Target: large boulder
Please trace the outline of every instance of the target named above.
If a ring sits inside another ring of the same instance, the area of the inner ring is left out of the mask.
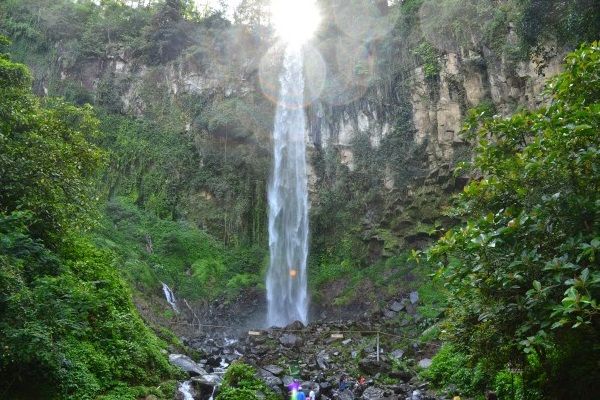
[[[417,389],[418,390],[414,390],[411,395],[410,400],[423,400],[423,395],[421,391]]]
[[[402,302],[396,301],[395,301],[390,305],[389,309],[392,311],[397,313],[398,312],[402,311],[405,307],[405,306]]]
[[[326,381],[322,381],[324,382],[320,382],[319,387],[320,385],[320,390],[321,394],[331,395],[331,394],[333,390],[333,386],[330,382]]]
[[[384,398],[385,393],[383,389],[375,387],[376,386],[371,386],[364,390],[361,398],[364,400],[378,400]]]
[[[261,368],[269,372],[274,375],[279,376],[280,376],[284,373],[284,369],[276,365],[268,365]]]
[[[411,304],[416,304],[419,300],[419,296],[418,292],[414,291],[409,294],[409,297]]]
[[[200,376],[208,373],[189,357],[185,355],[179,354],[169,354],[169,362],[173,365],[181,369],[186,372],[191,376]]]
[[[296,335],[287,333],[288,334],[284,334],[279,338],[279,342],[283,345],[287,347],[294,347],[299,346],[303,343],[300,337]]]
[[[317,365],[321,370],[325,370],[329,369],[330,356],[329,355],[325,350],[321,350],[316,356],[316,361]]]
[[[382,359],[382,360],[378,361],[374,358],[365,358],[359,361],[359,367],[362,372],[368,375],[374,376],[378,373],[388,373],[391,369],[390,365]]]
[[[275,390],[278,390],[274,388],[279,388],[284,385],[283,384],[283,380],[278,377],[265,369],[260,369],[259,368],[258,373],[263,381],[270,387]]]
[[[403,357],[404,353],[404,351],[400,349],[395,349],[397,350],[392,351],[389,355],[393,358],[397,360],[399,360]]]
[[[404,382],[408,382],[412,379],[413,375],[413,374],[407,371],[393,371],[388,373],[391,378],[396,378],[401,380]]]
[[[192,383],[195,390],[200,395],[199,399],[207,399],[212,396],[216,393],[222,380],[221,376],[213,374],[208,374],[192,378]]]
[[[291,331],[299,331],[304,329],[305,328],[304,324],[300,321],[294,321],[285,327],[284,330]]]
[[[345,390],[337,393],[337,396],[334,396],[334,399],[341,400],[354,400],[354,396],[352,392],[349,390]]]

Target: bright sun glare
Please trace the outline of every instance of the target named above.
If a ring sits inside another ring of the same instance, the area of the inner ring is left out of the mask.
[[[271,6],[272,18],[272,22],[278,37],[284,41],[291,44],[301,44],[309,40],[318,28],[321,20],[319,10],[314,0],[272,0]]]

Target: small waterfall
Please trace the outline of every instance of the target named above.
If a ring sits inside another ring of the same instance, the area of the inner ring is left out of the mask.
[[[178,389],[178,390],[183,396],[183,400],[194,400],[194,398],[192,386],[192,382],[190,381],[186,381],[182,383],[181,383]]]
[[[176,313],[179,313],[179,311],[176,303],[177,301],[172,291],[168,286],[168,285],[163,282],[161,282],[164,295],[166,300],[172,308]]]
[[[307,323],[308,305],[306,264],[308,251],[308,198],[305,144],[306,119],[303,105],[304,97],[303,54],[301,46],[290,44],[285,49],[283,69],[280,75],[280,93],[276,113],[273,137],[274,149],[274,160],[273,171],[268,191],[270,264],[266,280],[268,307],[267,321],[269,326],[284,326],[296,320]]]
[[[217,389],[217,386],[214,386],[213,389],[212,393],[209,399],[210,400],[214,400],[214,396]]]

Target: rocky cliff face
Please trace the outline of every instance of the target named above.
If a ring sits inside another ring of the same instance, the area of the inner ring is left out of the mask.
[[[307,54],[309,86],[313,78],[318,81],[307,111],[309,119],[309,178],[314,226],[331,211],[324,206],[325,198],[339,198],[339,204],[328,205],[335,210],[356,203],[345,211],[357,222],[352,229],[368,247],[370,262],[410,247],[424,245],[433,238],[431,233],[452,222],[442,216],[441,210],[452,193],[462,188],[467,179],[452,177],[453,165],[470,157],[470,146],[459,135],[463,118],[469,109],[484,103],[504,115],[519,107],[535,107],[544,101],[542,92],[546,78],[558,73],[562,52],[541,60],[513,61],[477,43],[457,50],[434,50],[434,56],[419,60],[389,31],[370,41],[355,43],[356,38],[329,26],[320,33]],[[257,34],[238,26],[225,24],[220,30],[194,35],[194,42],[172,61],[149,65],[123,48],[114,47],[103,56],[92,57],[72,65],[67,62],[68,54],[59,41],[55,46],[57,71],[37,70],[40,92],[54,94],[56,87],[73,88],[88,93],[83,98],[114,112],[167,125],[169,130],[179,132],[196,154],[193,167],[182,175],[181,182],[193,182],[195,172],[207,167],[207,147],[218,162],[207,175],[221,174],[225,165],[232,164],[232,173],[251,171],[230,187],[202,182],[194,186],[184,185],[171,194],[177,201],[178,214],[228,240],[232,232],[252,229],[252,241],[265,239],[265,188],[270,172],[270,138],[275,97],[278,89],[275,43],[272,37]],[[349,182],[361,182],[344,196],[337,196]],[[335,237],[334,232],[316,231],[314,239],[321,235]],[[506,42],[516,41],[509,30]]]
[[[321,102],[313,106],[310,142],[317,147],[337,147],[341,162],[353,170],[353,139],[360,134],[368,135],[371,146],[376,149],[393,128],[393,122],[381,105],[396,101],[396,96],[401,95],[410,103],[412,114],[411,121],[414,127],[414,140],[417,145],[426,144],[426,161],[429,171],[453,165],[458,152],[469,146],[459,135],[466,112],[484,102],[494,106],[499,114],[507,114],[519,107],[533,108],[541,105],[544,101],[543,90],[548,78],[560,72],[561,56],[555,55],[542,67],[537,60],[522,61],[516,64],[497,58],[493,55],[467,54],[451,53],[443,54],[439,60],[440,70],[436,79],[426,77],[423,66],[417,67],[401,78],[407,82],[408,91],[404,93],[388,93],[387,97],[384,90],[370,89],[376,96],[365,99],[360,99],[340,109]],[[387,179],[384,186],[388,189],[393,188],[393,182]]]

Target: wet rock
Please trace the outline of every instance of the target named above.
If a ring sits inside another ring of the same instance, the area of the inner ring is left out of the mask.
[[[419,367],[425,369],[429,368],[432,364],[432,360],[428,358],[424,358],[419,361],[418,364]]]
[[[401,359],[404,354],[404,351],[400,349],[398,349],[393,351],[389,354],[392,358],[393,358],[397,360]]]
[[[354,400],[354,396],[352,392],[349,390],[345,390],[343,391],[336,394],[338,395],[334,395],[334,399],[341,400]]]
[[[415,304],[407,304],[406,307],[406,312],[411,315],[415,315],[417,311],[417,308]]]
[[[283,385],[283,380],[278,377],[265,369],[259,369],[258,372],[263,381],[271,388],[278,387]]]
[[[394,394],[402,396],[406,396],[410,394],[413,389],[411,386],[405,383],[406,384],[395,385],[390,387],[391,390],[393,390]]]
[[[283,345],[287,347],[295,347],[301,345],[302,341],[301,338],[296,335],[292,334],[284,334],[279,338],[279,342]]]
[[[291,331],[296,331],[303,330],[305,327],[301,321],[295,321],[285,327],[284,330]]]
[[[412,400],[424,400],[422,392],[419,390],[414,390],[411,395],[409,399]]]
[[[258,346],[252,347],[250,350],[251,353],[258,356],[262,356],[266,354],[269,350],[269,348],[265,346],[260,345]]]
[[[207,359],[206,364],[212,367],[218,367],[221,365],[222,359],[221,357],[217,356],[212,356]]]
[[[416,304],[419,300],[419,296],[418,292],[414,291],[409,294],[409,296],[411,304]]]
[[[404,382],[408,382],[412,379],[413,375],[410,372],[406,371],[393,371],[389,373],[390,377],[402,380]]]
[[[267,338],[264,336],[250,336],[250,341],[255,344],[263,344],[266,342]]]
[[[186,372],[191,376],[198,376],[207,374],[207,372],[203,369],[189,357],[184,355],[178,354],[170,354],[169,357],[169,362],[173,365],[181,369]]]
[[[203,394],[209,394],[213,393],[220,384],[222,380],[220,376],[212,374],[208,374],[192,378],[192,383],[195,389],[199,391]]]
[[[385,394],[385,393],[383,389],[372,386],[366,389],[363,393],[361,398],[365,400],[376,400],[384,398]]]
[[[402,311],[405,307],[405,305],[400,302],[396,301],[395,300],[389,308],[391,311],[398,312]]]
[[[321,350],[316,356],[316,362],[318,366],[321,370],[325,370],[329,369],[329,365],[330,357],[328,353],[324,350]]]
[[[361,371],[369,375],[374,375],[378,373],[387,373],[391,370],[390,365],[382,360],[378,361],[372,358],[365,358],[359,361],[359,367]]]
[[[319,383],[321,393],[324,394],[330,395],[332,391],[333,387],[330,382],[326,381],[324,381]]]
[[[261,368],[269,372],[274,375],[279,376],[283,374],[284,373],[284,369],[276,365],[268,365]]]

